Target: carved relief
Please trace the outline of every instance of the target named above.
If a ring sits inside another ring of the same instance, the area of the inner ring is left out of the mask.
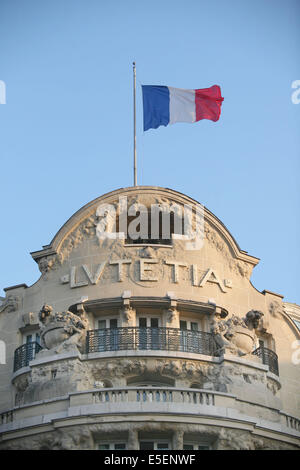
[[[48,257],[44,257],[38,260],[38,264],[40,272],[43,274],[47,273],[48,272],[52,269],[54,269],[59,265],[57,256],[50,256]]]
[[[57,429],[53,432],[46,432],[44,433],[10,441],[1,446],[2,449],[12,450],[16,449],[21,450],[68,450],[89,449],[93,449],[93,442],[92,435],[87,426],[77,426],[70,428],[65,428]]]
[[[8,295],[7,297],[0,306],[0,313],[4,311],[6,311],[9,313],[18,310],[19,298],[18,296],[12,295]]]
[[[68,258],[73,250],[86,238],[91,238],[95,237],[96,233],[96,229],[97,221],[96,214],[94,213],[82,221],[80,225],[73,231],[72,231],[64,241],[59,251],[58,258],[59,263],[62,264],[64,260]]]
[[[108,440],[114,440],[117,433],[128,433],[128,449],[137,451],[139,447],[138,440],[139,433],[147,433],[154,434],[162,431],[172,436],[174,450],[182,450],[183,444],[184,436],[194,434],[194,435],[205,436],[212,445],[214,449],[221,450],[298,450],[299,446],[266,437],[255,436],[251,431],[201,424],[157,422],[142,421],[134,423],[117,421],[115,424],[109,423],[102,423],[74,425],[63,428],[57,428],[53,431],[49,431],[38,434],[33,434],[20,438],[8,439],[0,444],[0,450],[91,450],[96,448],[97,436],[102,435],[106,435]]]
[[[227,262],[229,269],[236,274],[242,277],[246,278],[250,278],[251,273],[251,269],[246,262],[236,260],[232,258],[232,255],[229,250],[227,245],[212,227],[206,222],[204,232],[205,230],[205,237],[208,242],[212,245],[223,255]]]
[[[126,322],[130,322],[135,316],[135,310],[130,307],[130,305],[124,305],[124,308],[122,309],[122,313]]]
[[[283,308],[281,303],[275,300],[271,302],[270,301],[268,310],[271,316],[276,318],[280,318],[283,312]]]
[[[73,250],[80,245],[85,238],[95,238],[95,243],[103,247],[116,249],[122,256],[124,253],[123,241],[121,242],[117,239],[111,239],[103,236],[100,234],[107,234],[115,231],[115,216],[120,216],[120,206],[119,201],[109,202],[109,206],[114,209],[113,213],[105,210],[105,204],[100,204],[87,218],[83,220],[79,226],[70,233],[62,243],[55,261],[61,264],[68,258]],[[153,204],[158,204],[162,209],[167,206],[169,207],[175,202],[165,198],[158,198],[150,194],[134,194],[127,197],[127,209],[138,210],[140,203],[148,208]],[[141,253],[141,257],[152,258],[154,253],[150,248]],[[50,269],[43,258],[41,262],[41,269],[45,272]],[[135,250],[137,257],[138,255],[138,250]],[[154,250],[158,252],[160,250]]]
[[[165,311],[167,315],[167,322],[170,323],[171,323],[177,319],[179,314],[178,315],[178,310],[177,312],[176,307],[169,307],[169,309],[165,310]]]
[[[122,359],[117,360],[111,360],[108,362],[95,363],[91,365],[91,372],[93,376],[95,381],[104,380],[108,378],[113,379],[122,377],[126,377],[128,375],[135,375],[139,376],[145,373],[146,367],[146,361],[139,359],[132,360]]]

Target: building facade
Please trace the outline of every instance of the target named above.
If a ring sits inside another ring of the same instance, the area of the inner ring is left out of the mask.
[[[222,449],[300,449],[300,306],[283,302],[283,296],[266,290],[259,292],[250,282],[252,270],[259,260],[241,249],[221,221],[208,210],[187,196],[169,189],[142,186],[117,190],[96,199],[75,213],[59,231],[50,244],[31,254],[41,270],[41,278],[30,287],[24,284],[5,288],[6,297],[0,300],[0,406],[0,449],[120,449],[195,450]]]

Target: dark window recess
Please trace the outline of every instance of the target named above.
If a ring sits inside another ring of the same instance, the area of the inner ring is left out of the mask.
[[[172,245],[172,235],[177,234],[181,235],[184,234],[184,222],[183,217],[176,220],[173,211],[165,217],[161,212],[157,215],[158,219],[157,229],[151,225],[151,211],[149,210],[144,220],[147,219],[146,227],[140,227],[139,223],[133,225],[137,235],[141,235],[137,238],[132,238],[130,235],[130,224],[142,215],[138,211],[136,216],[127,216],[127,237],[125,240],[125,244],[155,244]],[[119,232],[119,220],[117,217],[117,232]],[[143,220],[142,216],[141,220]]]
[[[114,450],[126,450],[126,444],[121,443],[119,444],[115,444],[114,448],[116,449]]]
[[[142,442],[144,441],[140,442],[140,450],[154,450],[154,442],[146,442],[148,441],[144,442]]]
[[[139,326],[142,327],[147,327],[147,319],[145,318],[139,318]]]

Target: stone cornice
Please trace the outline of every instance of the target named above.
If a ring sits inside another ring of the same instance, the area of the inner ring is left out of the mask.
[[[196,312],[201,312],[211,314],[215,313],[218,308],[218,310],[220,315],[224,317],[227,316],[227,311],[223,308],[209,303],[193,301],[194,300],[176,299],[177,307],[181,310],[186,310]],[[163,297],[139,296],[141,297],[133,296],[130,299],[130,303],[133,308],[138,307],[168,308],[172,299],[169,297]],[[92,311],[95,309],[120,308],[123,306],[124,298],[120,297],[113,298],[104,298],[92,300],[86,300],[83,304],[86,311]],[[73,311],[77,311],[77,305],[81,305],[83,302],[79,302],[69,307],[69,310]]]

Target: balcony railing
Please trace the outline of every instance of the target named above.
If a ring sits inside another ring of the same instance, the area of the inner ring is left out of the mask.
[[[86,353],[107,352],[111,351],[132,350],[139,350],[141,351],[148,350],[175,351],[214,356],[216,351],[215,343],[212,334],[200,331],[182,330],[174,328],[154,327],[124,327],[119,328],[88,330],[86,340]],[[24,367],[29,365],[29,363],[42,348],[38,342],[29,342],[16,349],[14,355],[14,372]],[[252,353],[262,359],[263,364],[267,365],[272,373],[279,376],[278,359],[277,354],[273,351],[264,347],[259,347]]]
[[[24,344],[15,350],[14,357],[14,372],[23,367],[28,366],[29,362],[35,358],[35,356],[42,348],[39,343],[35,342],[29,342],[25,344]]]
[[[182,330],[173,328],[155,327],[125,327],[123,328],[91,330],[87,332],[86,349],[87,353],[127,350],[152,350],[175,351],[186,352],[213,356],[215,351],[213,338],[209,332]]]
[[[129,402],[141,403],[170,403],[190,405],[206,405],[215,406],[215,396],[216,392],[197,389],[184,389],[169,387],[164,388],[160,387],[129,387],[120,389],[116,388],[108,388],[92,392],[92,403],[97,404]]]
[[[263,363],[269,367],[270,372],[274,373],[275,375],[279,376],[278,358],[277,354],[273,351],[267,348],[263,347],[260,347],[251,353],[261,358]]]

